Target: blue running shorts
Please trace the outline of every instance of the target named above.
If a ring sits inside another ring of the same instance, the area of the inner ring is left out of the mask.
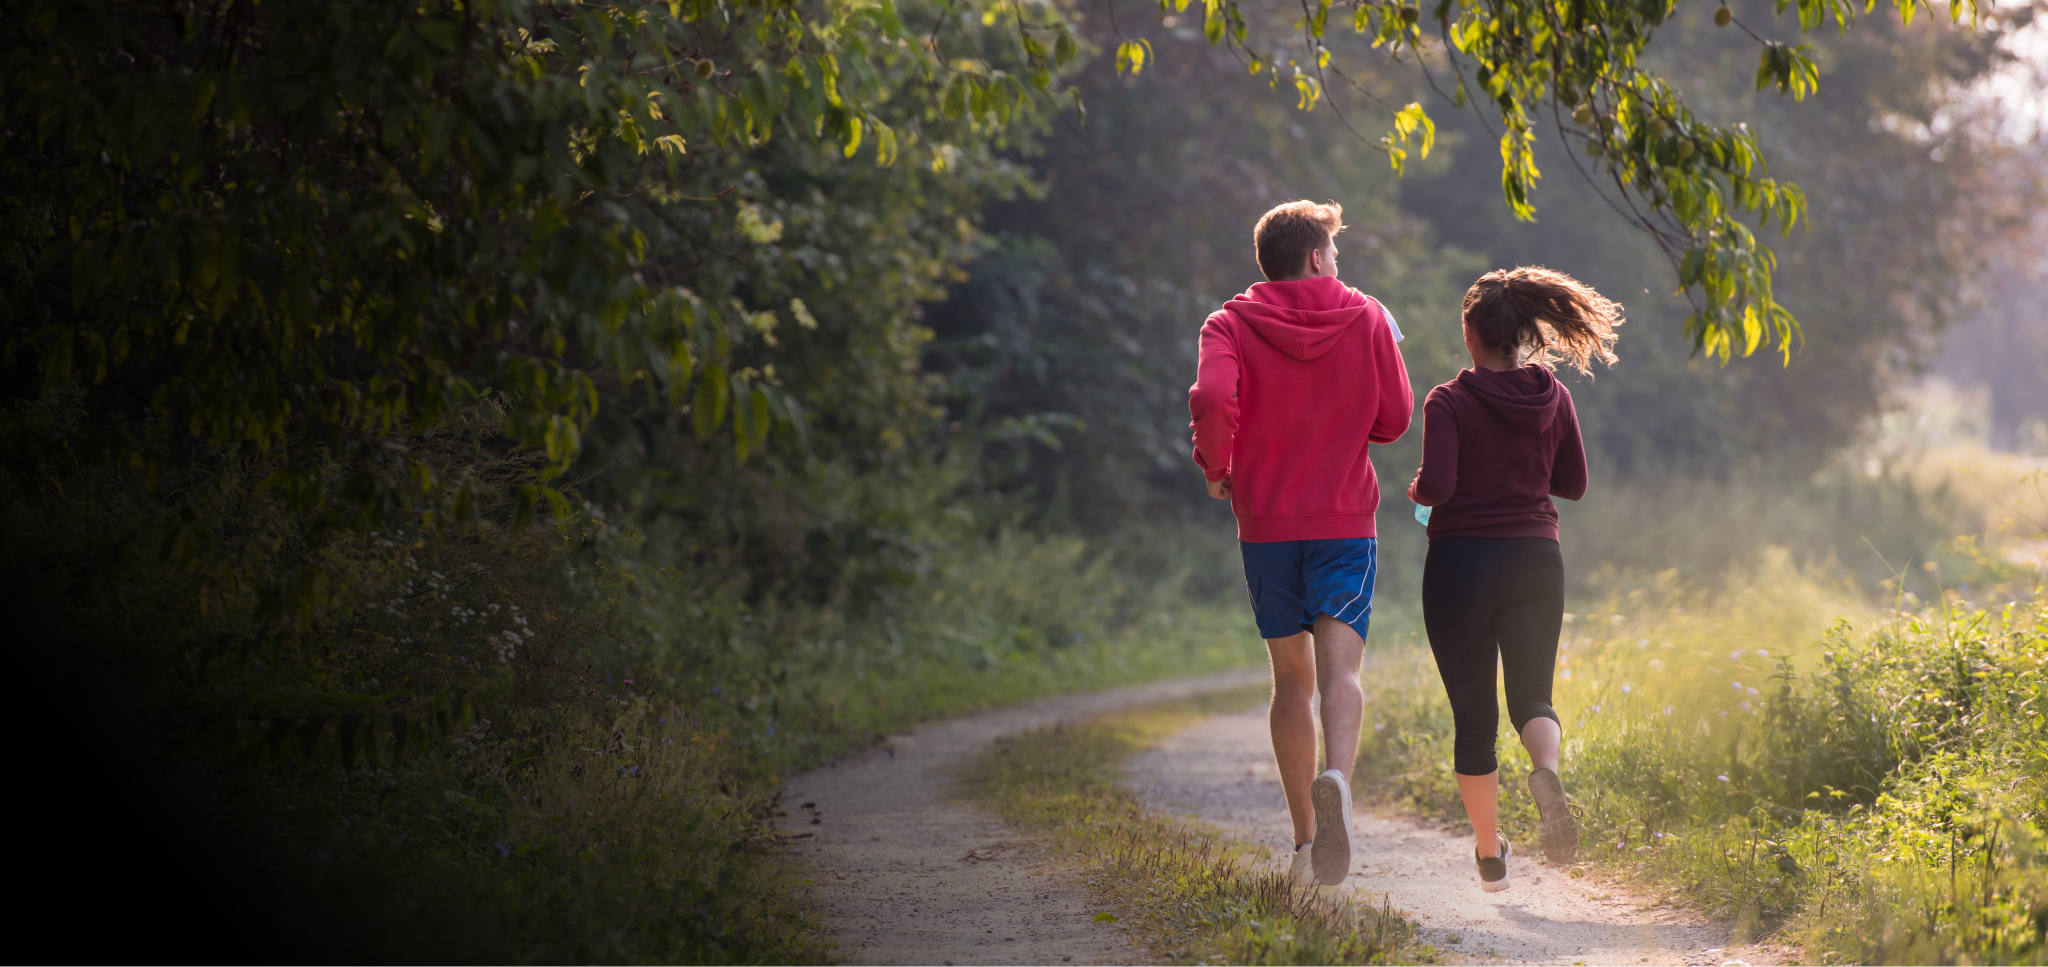
[[[1351,625],[1363,640],[1367,636],[1376,571],[1376,538],[1357,538],[1266,542],[1240,542],[1248,591],[1261,637],[1269,639],[1286,638],[1312,629],[1319,614],[1328,614]]]

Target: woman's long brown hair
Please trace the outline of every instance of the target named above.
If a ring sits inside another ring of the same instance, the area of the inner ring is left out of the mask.
[[[1563,273],[1539,267],[1524,267],[1487,273],[1469,288],[1463,300],[1463,318],[1484,344],[1517,365],[1534,363],[1548,368],[1563,360],[1581,373],[1590,375],[1590,362],[1596,358],[1610,366],[1618,360],[1611,348],[1618,338],[1613,328],[1623,323],[1622,306],[1602,296],[1591,287]]]

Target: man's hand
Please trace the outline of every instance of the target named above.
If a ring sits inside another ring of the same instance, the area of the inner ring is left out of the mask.
[[[1227,500],[1231,498],[1231,483],[1230,478],[1228,475],[1218,480],[1207,481],[1207,488],[1209,496],[1216,499]]]

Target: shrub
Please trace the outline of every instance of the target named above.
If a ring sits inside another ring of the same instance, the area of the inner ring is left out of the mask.
[[[59,478],[0,475],[0,582],[10,593],[40,722],[64,722],[64,741],[34,745],[32,774],[75,776],[59,797],[38,796],[38,868],[51,871],[50,901],[69,911],[90,898],[137,911],[134,956],[298,960],[793,962],[827,958],[802,880],[776,849],[779,777],[933,716],[1049,692],[1242,664],[1258,647],[1241,614],[1183,605],[1172,584],[1133,579],[1080,541],[1005,534],[985,541],[971,515],[919,553],[923,576],[863,610],[750,596],[746,579],[715,565],[653,565],[643,540],[587,506],[574,518],[539,509],[540,526],[515,528],[516,505],[482,506],[472,523],[418,514],[368,530],[324,532],[265,485],[277,460],[319,458],[293,454],[179,470],[149,482],[137,473],[87,468]],[[515,488],[540,464],[499,437],[494,413],[478,409],[392,444],[445,450],[443,465]],[[40,411],[60,438],[71,413],[59,398]],[[326,464],[330,486],[349,471]]]

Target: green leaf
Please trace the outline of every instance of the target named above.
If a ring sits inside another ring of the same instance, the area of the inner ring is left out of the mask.
[[[1135,75],[1141,72],[1153,54],[1149,41],[1141,39],[1127,40],[1119,44],[1116,51],[1115,62],[1117,73]]]
[[[743,463],[751,453],[756,452],[764,442],[772,425],[772,416],[769,401],[762,387],[743,387],[735,377],[734,394],[740,401],[734,412],[735,443],[737,460]]]
[[[948,120],[955,120],[963,116],[967,109],[966,104],[970,82],[966,75],[956,74],[947,82],[940,99],[942,117]]]
[[[1435,126],[1419,102],[1412,102],[1395,113],[1395,131],[1381,138],[1382,149],[1387,152],[1392,167],[1398,173],[1403,171],[1411,136],[1420,131],[1419,155],[1426,159],[1434,144]]]
[[[763,392],[767,394],[776,419],[785,424],[796,433],[799,447],[807,449],[809,445],[808,428],[803,408],[794,396],[784,391],[768,387],[762,387]]]
[[[876,164],[882,167],[890,167],[898,156],[898,144],[897,135],[893,128],[878,120],[871,119],[870,123],[876,128],[877,141]]]
[[[1679,282],[1681,290],[1691,286],[1701,279],[1705,258],[1705,250],[1697,245],[1687,250],[1682,259],[1679,271]]]
[[[664,368],[665,387],[670,404],[680,404],[695,368],[694,355],[688,342],[677,338],[671,345],[671,353]]]
[[[707,440],[724,421],[729,389],[728,376],[723,367],[706,363],[701,369],[692,408],[692,420],[696,438],[700,441]]]
[[[851,158],[856,154],[863,140],[864,127],[861,117],[849,115],[845,124],[843,140],[843,157]],[[780,233],[780,222],[777,221],[775,234],[779,239]]]
[[[1101,923],[1104,922],[1119,922],[1121,917],[1119,917],[1107,911],[1097,913],[1091,922]]]
[[[574,518],[574,511],[566,496],[555,488],[542,486],[538,488],[541,496],[546,500],[558,530],[567,533]]]

